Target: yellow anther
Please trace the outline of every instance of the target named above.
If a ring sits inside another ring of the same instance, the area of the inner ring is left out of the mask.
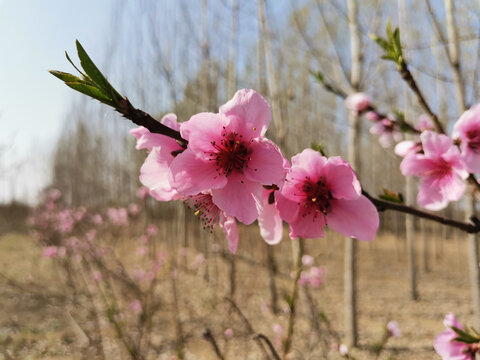
[[[201,212],[198,210],[193,214],[196,216]]]
[[[317,198],[312,198],[311,200],[312,202],[316,202],[317,200]]]
[[[256,131],[256,127],[253,127],[253,131]]]

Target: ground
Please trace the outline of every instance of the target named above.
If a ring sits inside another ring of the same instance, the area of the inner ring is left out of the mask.
[[[443,330],[442,320],[446,313],[454,312],[462,323],[473,325],[467,259],[466,236],[450,240],[429,237],[430,250],[430,272],[424,272],[422,261],[418,260],[418,286],[419,298],[416,302],[410,299],[405,240],[388,234],[378,235],[373,243],[359,243],[358,264],[358,314],[359,346],[349,352],[355,359],[374,359],[373,346],[382,336],[386,322],[390,320],[398,321],[402,336],[389,340],[379,359],[436,359],[433,344],[434,337]],[[79,359],[86,358],[65,311],[65,302],[52,295],[62,293],[62,283],[53,260],[42,256],[41,249],[26,235],[10,233],[0,236],[0,359]],[[225,297],[228,293],[228,260],[210,253],[208,270],[205,266],[196,271],[178,271],[179,314],[173,314],[171,288],[168,281],[161,283],[158,293],[163,303],[152,338],[164,347],[159,356],[151,358],[170,359],[175,354],[174,345],[176,338],[174,315],[180,315],[187,359],[216,359],[211,345],[201,336],[206,327],[210,328],[226,359],[262,359],[257,346],[238,314],[233,311]],[[234,296],[235,302],[249,320],[255,331],[266,335],[275,342],[273,327],[276,323],[287,329],[288,314],[282,311],[276,316],[266,308],[270,300],[267,269],[244,261],[248,259],[264,260],[265,247],[256,236],[250,236],[250,230],[243,229],[237,265],[237,289]],[[319,289],[310,289],[319,311],[324,312],[339,336],[343,337],[343,238],[330,233],[326,239],[306,240],[306,253],[315,257],[315,264],[326,266],[325,284]],[[303,289],[301,289],[291,357],[297,359],[325,359],[320,344],[310,354],[308,346],[316,343],[316,338],[311,331],[310,312]],[[274,249],[281,274],[277,278],[280,308],[287,308],[283,296],[291,291],[292,282],[288,275],[292,261],[290,240],[285,240]],[[234,330],[234,337],[227,341],[223,333],[228,327]],[[323,331],[319,336],[328,342],[328,348],[335,340]],[[331,350],[328,355],[329,360],[340,358],[338,352]],[[420,235],[417,239],[417,254],[420,259]],[[223,241],[218,234],[217,241]]]

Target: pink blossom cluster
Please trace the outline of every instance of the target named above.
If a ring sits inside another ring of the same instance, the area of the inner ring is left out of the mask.
[[[187,145],[164,135],[151,133],[144,127],[135,128],[130,132],[137,138],[137,149],[146,149],[149,153],[140,171],[140,182],[149,189],[150,195],[159,201],[181,200],[187,203],[204,223],[206,228],[212,230],[218,225],[222,228],[227,238],[230,251],[235,252],[238,246],[238,236],[237,221],[248,225],[258,220],[262,237],[270,244],[276,244],[282,239],[282,220],[290,224],[290,238],[325,236],[323,229],[327,226],[344,235],[362,240],[372,240],[378,227],[378,214],[373,204],[362,195],[360,185],[352,168],[340,157],[327,158],[309,148],[292,158],[292,164],[284,158],[276,144],[264,136],[271,119],[270,107],[267,102],[254,90],[244,89],[238,91],[230,101],[220,107],[218,113],[199,113],[182,123],[178,123],[175,114],[168,114],[160,121],[165,125],[180,132]]]
[[[345,106],[355,114],[365,114],[365,117],[373,123],[370,132],[379,136],[379,140],[382,146],[387,147],[396,141],[395,153],[404,158],[399,168],[404,176],[416,176],[420,178],[419,190],[417,200],[419,205],[430,210],[442,210],[452,201],[459,201],[466,189],[465,181],[470,175],[480,173],[480,104],[474,106],[463,113],[454,125],[451,137],[447,135],[437,133],[430,118],[426,115],[421,115],[413,129],[420,134],[413,139],[400,142],[401,138],[400,128],[394,116],[387,116],[386,118],[374,110],[369,96],[363,93],[356,93],[346,97]]]

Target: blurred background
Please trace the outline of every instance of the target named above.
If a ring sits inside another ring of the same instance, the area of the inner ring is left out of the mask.
[[[274,324],[286,330],[289,318],[285,295],[291,291],[290,271],[294,269],[287,228],[281,245],[271,248],[264,244],[255,225],[241,228],[239,252],[235,258],[227,254],[222,232],[208,233],[189,208],[177,203],[161,203],[138,197],[138,174],[146,154],[136,150],[133,137],[127,133],[134,126],[109,108],[71,90],[46,71],[53,69],[75,73],[63,55],[65,50],[76,60],[75,39],[79,40],[108,79],[132,104],[159,119],[166,113],[176,113],[180,122],[201,111],[215,112],[241,88],[254,88],[272,105],[273,120],[267,134],[288,158],[313,144],[321,144],[328,155],[347,156],[348,115],[342,98],[326,90],[310,73],[321,70],[327,82],[349,94],[356,88],[368,93],[383,113],[403,112],[413,124],[423,112],[391,62],[380,60],[381,51],[368,34],[384,35],[387,18],[400,27],[405,56],[426,99],[450,131],[461,110],[455,101],[455,76],[451,66],[448,1],[356,0],[358,23],[354,32],[361,43],[360,80],[352,87],[351,36],[347,0],[262,1],[212,0],[71,1],[0,1],[0,263],[0,358],[170,358],[212,359],[219,355],[203,334],[208,326],[214,334],[225,359],[263,358],[246,325],[223,297],[229,295],[258,329],[274,338],[282,338]],[[408,272],[404,214],[383,212],[378,238],[372,243],[359,245],[359,345],[354,358],[375,359],[377,342],[387,321],[396,318],[404,329],[402,337],[391,341],[379,356],[386,359],[432,359],[432,337],[441,330],[442,315],[454,309],[466,319],[472,314],[468,281],[466,235],[429,222],[415,221],[416,285],[419,298],[412,301]],[[338,348],[343,336],[343,238],[328,232],[326,239],[306,241],[305,249],[326,272],[325,284],[302,294],[298,322],[290,358],[341,358]],[[474,0],[454,2],[454,28],[458,42],[465,104],[476,104],[479,95],[480,7]],[[399,170],[400,158],[379,144],[365,119],[360,128],[361,169],[357,172],[364,188],[372,194],[382,193],[382,188],[404,193],[405,181]],[[69,231],[50,233],[37,220],[47,213],[84,211]],[[84,243],[95,215],[103,216],[94,237],[105,250],[102,256],[71,251],[72,237]],[[160,264],[158,252],[164,250],[165,261],[154,280],[135,275],[143,268]],[[139,209],[129,212],[127,224],[119,225],[110,209],[129,209],[133,203]],[[449,206],[442,215],[463,219],[463,203]],[[118,303],[95,299],[100,293]],[[51,189],[58,189],[61,196],[52,200]],[[228,327],[235,335],[224,335]],[[153,309],[152,299],[160,299]],[[142,333],[156,334],[148,339]]]

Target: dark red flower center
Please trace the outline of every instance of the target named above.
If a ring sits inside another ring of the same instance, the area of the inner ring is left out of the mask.
[[[304,206],[307,210],[304,215],[305,216],[309,214],[311,210],[315,210],[315,218],[319,212],[321,213],[326,216],[330,209],[330,201],[333,197],[330,191],[327,186],[325,177],[320,177],[316,182],[311,180],[311,178],[307,176],[301,186],[302,191],[305,195]]]
[[[468,139],[468,147],[474,151],[475,152],[479,152],[480,150],[480,130],[478,129],[473,129],[468,131],[467,131],[466,135]]]
[[[222,138],[220,142],[214,141],[210,141],[215,150],[209,154],[211,161],[215,161],[217,171],[219,175],[229,176],[234,170],[239,170],[248,167],[248,162],[250,159],[251,151],[248,146],[248,142],[243,139],[243,136],[234,132],[226,133],[225,130],[222,134]]]

